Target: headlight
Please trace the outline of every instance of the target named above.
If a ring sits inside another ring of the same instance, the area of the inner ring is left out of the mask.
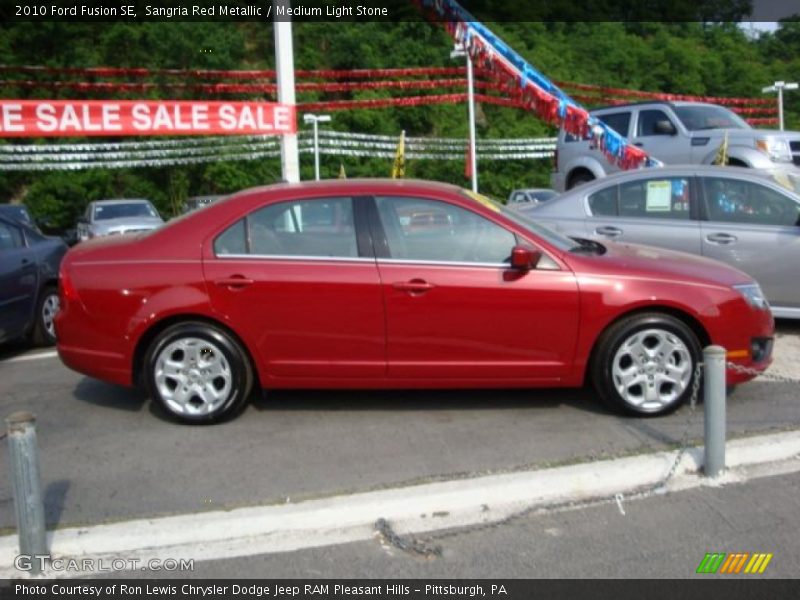
[[[760,287],[756,282],[751,284],[734,285],[733,287],[742,294],[750,306],[760,310],[769,310],[769,305]]]
[[[782,139],[763,138],[756,140],[756,147],[769,156],[771,160],[778,162],[792,162],[792,155],[790,147],[787,141]]]

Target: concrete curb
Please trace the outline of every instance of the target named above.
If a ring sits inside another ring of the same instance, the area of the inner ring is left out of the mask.
[[[443,529],[498,521],[526,507],[546,507],[568,503],[579,503],[637,491],[656,484],[665,477],[675,458],[675,451],[670,451],[540,470],[432,483],[287,504],[198,513],[151,519],[143,519],[79,528],[58,529],[47,534],[53,558],[101,559],[108,565],[112,558],[137,559],[143,564],[152,559],[192,559],[199,561],[295,550],[370,539],[374,536],[374,524],[380,518],[387,519],[398,533],[422,533]],[[727,445],[728,470],[800,457],[800,432],[793,431],[730,441]],[[669,486],[675,490],[704,485],[725,483],[726,479],[710,480],[697,476],[702,460],[702,448],[693,448],[685,454]],[[17,536],[0,537],[0,578],[18,578],[28,576],[15,569],[14,561],[18,551]],[[74,576],[88,573],[50,572],[46,576]],[[732,476],[728,481],[740,481],[742,477]]]

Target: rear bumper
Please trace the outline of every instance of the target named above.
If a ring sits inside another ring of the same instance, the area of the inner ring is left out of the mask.
[[[67,367],[80,373],[108,382],[126,386],[132,386],[130,366],[124,355],[114,353],[94,351],[66,345],[59,342],[57,346],[57,350],[60,358]]]

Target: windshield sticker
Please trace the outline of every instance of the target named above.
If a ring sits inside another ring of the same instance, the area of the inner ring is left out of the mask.
[[[669,212],[671,209],[672,190],[671,181],[650,181],[647,183],[646,202],[646,212]]]

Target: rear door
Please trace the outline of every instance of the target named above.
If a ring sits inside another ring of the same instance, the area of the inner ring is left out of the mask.
[[[436,381],[455,379],[460,381],[557,380],[571,369],[579,320],[578,293],[574,275],[570,271],[560,270],[556,262],[545,255],[537,269],[522,274],[509,268],[511,249],[518,241],[515,234],[482,215],[439,199],[385,196],[375,198],[375,209],[371,221],[386,308],[388,373],[391,378]]]
[[[586,199],[586,208],[589,214],[586,223],[586,235],[619,242],[627,242],[650,245],[697,254],[701,254],[700,225],[697,215],[696,182],[692,176],[643,177],[627,182],[606,186],[590,193]]]
[[[269,377],[307,379],[312,378],[375,378],[385,376],[385,327],[383,301],[374,255],[369,241],[358,237],[356,227],[365,198],[327,197],[273,203],[253,212],[230,226],[213,241],[213,256],[204,259],[204,269],[214,309],[224,315],[233,328],[245,335],[256,350]]]
[[[704,206],[706,221],[702,221],[702,250],[704,255],[725,262],[746,272],[757,280],[773,306],[800,310],[800,204],[793,198],[770,186],[734,177],[701,177],[705,198]]]
[[[4,220],[0,220],[0,340],[7,340],[23,333],[31,321],[35,310],[36,294],[38,284],[35,250],[27,247],[22,229]]]

